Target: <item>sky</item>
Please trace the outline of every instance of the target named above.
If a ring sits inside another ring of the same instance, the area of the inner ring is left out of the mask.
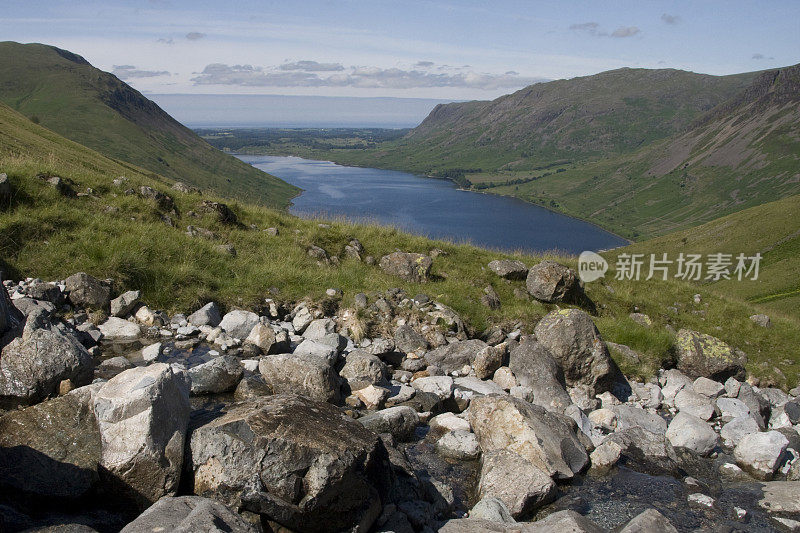
[[[51,44],[82,55],[95,66],[113,73],[146,94],[233,94],[419,98],[453,100],[490,99],[536,82],[585,75],[622,67],[675,68],[711,74],[731,74],[800,63],[800,4],[797,0],[743,1],[698,0],[673,2],[648,0],[606,2],[597,0],[552,2],[500,0],[490,2],[446,0],[338,0],[334,1],[178,0],[2,0],[0,39]]]

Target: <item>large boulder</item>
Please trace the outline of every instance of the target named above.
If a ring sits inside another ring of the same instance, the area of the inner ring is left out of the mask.
[[[747,357],[745,353],[712,336],[685,329],[681,329],[678,333],[676,342],[678,365],[678,369],[690,376],[695,377],[703,376],[714,380],[723,382],[730,376],[742,381],[746,376],[745,366],[747,362]]]
[[[396,406],[378,411],[359,418],[358,422],[368,429],[376,433],[389,433],[395,438],[401,441],[411,440],[414,436],[416,428],[419,423],[419,416],[413,408],[406,406]]]
[[[405,281],[418,283],[428,281],[430,277],[430,271],[432,264],[432,259],[428,256],[416,253],[394,252],[381,258],[379,265],[382,270],[388,274],[399,277]]]
[[[149,366],[126,370],[105,383],[93,396],[93,409],[97,418],[102,441],[102,454],[101,465],[108,474],[110,482],[119,483],[121,490],[140,506],[154,502],[163,496],[173,494],[177,489],[183,461],[184,445],[190,410],[188,380],[184,374],[174,372],[168,364],[156,363]]]
[[[69,299],[72,304],[79,307],[109,311],[111,298],[111,288],[108,283],[99,280],[83,272],[79,272],[69,277],[65,280],[65,286],[66,290],[69,294]]]
[[[128,291],[122,294],[110,302],[110,311],[112,316],[122,318],[130,314],[140,302],[140,291],[136,290],[137,291]]]
[[[178,497],[163,497],[146,510],[137,518],[122,529],[120,533],[151,533],[159,531],[182,533],[201,532],[256,533],[256,529],[239,515],[220,503],[212,499],[195,496],[182,496]]]
[[[535,326],[535,334],[538,341],[549,351],[564,373],[566,384],[570,386],[585,386],[593,395],[611,390],[620,373],[610,356],[606,346],[589,315],[583,311],[576,309],[562,309],[550,312]]]
[[[478,353],[489,345],[484,342],[477,339],[462,341],[457,341],[446,345],[431,351],[427,352],[424,358],[428,365],[435,365],[448,374],[454,371],[460,370],[466,365],[472,365]]]
[[[108,320],[98,326],[98,328],[102,335],[104,340],[111,342],[129,342],[137,340],[141,335],[141,327],[134,322],[116,317],[110,317]]]
[[[574,421],[562,415],[550,412],[541,407],[510,396],[489,395],[473,399],[469,411],[469,422],[478,439],[484,453],[504,449],[515,452],[552,477],[559,479],[569,479],[589,465],[586,449],[577,436]]]
[[[586,298],[580,279],[575,271],[565,266],[550,260],[545,260],[529,269],[526,280],[526,286],[529,293],[538,300],[549,303],[561,302],[565,303],[582,304]]]
[[[379,437],[329,404],[294,395],[281,394],[233,407],[229,412],[193,431],[190,444],[195,493],[221,501],[233,508],[239,507],[258,513],[292,530],[312,532],[340,531],[344,530],[367,531],[380,514],[391,480],[391,468],[386,450]]]
[[[276,393],[292,393],[304,395],[314,400],[326,402],[337,403],[341,402],[341,385],[340,378],[326,360],[318,356],[305,354],[277,354],[262,358],[259,363],[259,371],[270,388]]]
[[[489,269],[499,276],[511,280],[525,280],[528,273],[528,267],[523,262],[516,260],[493,260],[488,265]]]
[[[673,526],[669,520],[656,510],[651,508],[644,511],[629,521],[619,533],[678,533],[678,530]]]
[[[497,498],[505,504],[514,518],[519,518],[527,515],[553,499],[556,491],[556,485],[547,473],[534,465],[516,453],[506,450],[496,450],[483,455],[478,489],[479,497],[483,499],[491,497]]]
[[[406,324],[398,327],[394,334],[394,340],[396,348],[402,352],[407,353],[425,351],[428,347],[428,343],[423,336],[419,333],[411,326]]]
[[[714,430],[707,422],[693,415],[681,412],[676,415],[670,423],[666,433],[666,437],[675,448],[685,448],[704,456],[710,454],[718,444],[719,438],[717,434]]]
[[[215,394],[232,391],[241,380],[244,370],[240,360],[236,357],[231,355],[224,355],[207,362],[191,368],[188,372],[191,384],[191,394],[195,395],[210,394]]]
[[[738,465],[755,477],[764,480],[770,480],[784,459],[786,450],[789,445],[789,441],[780,431],[770,431],[761,433],[751,433],[744,436],[734,448],[734,456]]]
[[[99,429],[92,410],[91,395],[94,385],[75,389],[66,395],[20,410],[9,411],[0,420],[0,485],[5,490],[36,496],[63,498],[78,498],[88,493],[98,479],[97,467],[101,457],[101,441]]]
[[[528,524],[524,533],[602,533],[604,530],[587,518],[572,510],[562,510],[549,515],[541,520]]]
[[[509,367],[520,385],[531,389],[533,393],[533,398],[532,402],[549,410],[561,412],[573,402],[565,388],[563,371],[547,348],[533,337],[527,337],[509,353]]]
[[[74,385],[80,386],[88,383],[92,378],[93,362],[91,356],[75,337],[51,323],[44,311],[36,310],[27,317],[21,336],[14,338],[3,347],[0,353],[0,406],[27,405],[38,402],[58,392],[59,383],[63,380],[71,380]]]
[[[187,317],[188,322],[196,326],[201,326],[205,325],[215,327],[219,325],[222,319],[219,308],[215,302],[210,302]]]
[[[242,310],[233,310],[226,314],[222,319],[219,325],[230,336],[241,340],[245,340],[259,321],[259,316],[253,312]]]

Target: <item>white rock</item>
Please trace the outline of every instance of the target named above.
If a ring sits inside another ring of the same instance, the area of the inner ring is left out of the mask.
[[[710,398],[716,398],[722,395],[725,391],[724,385],[716,381],[701,376],[694,381],[693,386],[694,392]]]
[[[390,392],[388,389],[381,387],[377,387],[374,385],[370,385],[354,392],[355,395],[365,404],[366,408],[372,410],[379,409],[384,403]]]
[[[143,305],[138,308],[134,315],[135,319],[141,324],[145,326],[150,327],[160,324],[158,321],[158,315],[152,310],[148,306]]]
[[[141,335],[141,328],[135,323],[116,317],[110,317],[107,321],[97,327],[103,335],[104,340],[114,342],[123,342],[137,340]]]
[[[334,365],[338,359],[338,350],[334,347],[316,340],[306,339],[301,342],[295,349],[293,353],[296,355],[310,355],[318,357],[325,360],[329,365]]]
[[[259,321],[259,316],[253,312],[242,310],[233,310],[225,315],[219,325],[222,329],[232,337],[242,340],[247,338],[252,330]]]
[[[687,499],[690,505],[694,505],[709,508],[713,508],[716,502],[713,498],[707,495],[700,493],[694,493],[689,495]]]
[[[294,318],[292,321],[292,325],[296,333],[302,333],[311,323],[314,319],[309,310],[305,307],[301,307],[296,313]]]
[[[492,381],[484,381],[474,377],[467,376],[465,377],[456,378],[454,382],[456,389],[460,389],[470,391],[480,395],[497,394],[504,395],[508,393],[501,387]]]
[[[461,430],[468,431],[472,431],[468,421],[450,412],[444,413],[434,417],[428,422],[432,431],[438,430],[453,431]]]
[[[141,351],[142,359],[146,362],[150,362],[156,360],[162,353],[163,349],[163,345],[159,342],[145,347]]]
[[[751,416],[751,412],[748,406],[741,400],[734,398],[727,398],[723,397],[716,400],[716,406],[722,421],[727,422],[736,418],[749,417]]]
[[[477,438],[472,432],[463,430],[456,430],[445,433],[436,443],[436,449],[441,455],[458,460],[472,460],[477,459],[480,454],[480,449]]]
[[[718,436],[709,424],[699,418],[689,414],[682,412],[677,414],[670,424],[666,432],[666,437],[674,447],[680,447],[689,449],[703,456],[710,454],[717,445],[718,441]]]
[[[518,383],[512,371],[507,367],[501,367],[495,371],[492,381],[498,385],[505,390],[509,390],[514,387],[518,385]]]
[[[725,390],[725,394],[729,397],[734,398],[738,395],[741,385],[739,381],[732,377],[729,377],[724,384]]]
[[[708,397],[699,394],[688,388],[684,388],[677,393],[675,397],[674,404],[675,408],[682,412],[691,414],[706,421],[712,417],[715,411],[714,406]]]
[[[733,419],[723,425],[720,432],[724,444],[729,447],[734,447],[747,435],[759,432],[759,427],[756,421],[751,416],[740,416]]]
[[[303,333],[303,338],[315,340],[320,339],[326,335],[335,331],[335,323],[332,319],[324,318],[314,320],[307,326]]]
[[[755,477],[766,480],[770,479],[779,466],[789,443],[788,439],[778,431],[770,431],[762,433],[752,433],[743,437],[733,451],[738,465]]]
[[[416,379],[410,384],[417,390],[434,394],[442,400],[446,400],[452,396],[454,391],[454,381],[452,377],[448,376],[429,376]]]

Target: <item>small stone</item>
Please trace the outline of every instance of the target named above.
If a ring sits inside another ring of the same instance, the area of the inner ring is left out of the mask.
[[[764,314],[756,314],[749,317],[751,321],[758,325],[764,328],[771,328],[771,322],[770,317]]]
[[[700,507],[709,508],[713,508],[716,502],[713,498],[707,495],[700,493],[693,493],[688,496],[687,500],[690,505],[694,505]]]
[[[373,410],[381,408],[391,392],[387,389],[382,387],[377,387],[374,385],[370,385],[354,392],[355,395],[363,402],[367,409]]]
[[[499,367],[495,372],[492,381],[498,385],[502,388],[507,391],[514,387],[518,385],[517,381],[512,371],[507,367]]]

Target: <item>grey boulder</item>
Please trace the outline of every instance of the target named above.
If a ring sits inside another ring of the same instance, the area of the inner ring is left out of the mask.
[[[359,418],[358,422],[368,429],[376,433],[389,433],[396,439],[402,441],[411,440],[414,436],[415,430],[419,423],[419,416],[413,408],[406,406],[395,406],[375,412]]]
[[[685,448],[701,455],[706,456],[711,453],[718,444],[719,438],[717,434],[709,424],[703,420],[693,415],[681,412],[677,414],[670,423],[666,433],[666,437],[675,448]]]
[[[496,498],[502,501],[515,519],[525,516],[553,499],[556,491],[556,485],[547,473],[538,468],[516,453],[505,450],[496,450],[483,455],[478,492],[480,498]]]
[[[457,341],[446,345],[431,351],[427,352],[424,358],[428,365],[435,365],[448,374],[454,371],[460,370],[466,365],[472,365],[478,353],[488,346],[485,342],[475,339],[471,340]]]
[[[256,533],[256,529],[239,515],[220,503],[212,499],[195,496],[187,496],[171,497],[167,496],[160,499],[130,523],[122,529],[120,533],[152,533],[158,531],[177,533],[193,533],[197,532],[220,533]]]
[[[523,262],[516,260],[495,260],[488,263],[488,268],[497,275],[506,279],[513,280],[524,280],[528,273],[528,267]]]
[[[210,394],[215,394],[232,391],[237,385],[242,377],[244,370],[240,361],[237,357],[230,355],[223,355],[212,360],[189,369],[188,374],[191,384],[191,394],[195,395]]]
[[[379,264],[380,268],[386,273],[400,278],[405,281],[418,283],[428,281],[430,277],[430,271],[432,264],[432,259],[428,256],[416,253],[394,252],[381,258]]]
[[[219,308],[215,302],[210,302],[187,317],[188,322],[196,326],[201,326],[205,325],[215,327],[219,325],[222,320],[221,314]]]
[[[278,354],[266,356],[259,361],[259,371],[267,384],[274,393],[291,393],[303,395],[318,401],[337,403],[341,402],[341,382],[339,376],[326,360],[318,356],[303,354]]]
[[[547,348],[542,344],[532,337],[527,337],[515,348],[511,352],[509,356],[509,367],[521,386],[528,387],[533,391],[533,403],[541,406],[548,410],[563,412],[565,408],[573,403],[566,390],[563,372]]]
[[[545,260],[530,268],[526,280],[526,287],[529,293],[538,300],[549,303],[554,303],[558,302],[578,304],[582,303],[586,297],[580,279],[575,271],[565,266],[550,260]]]
[[[729,377],[733,377],[739,380],[743,380],[745,376],[745,366],[747,362],[747,356],[742,351],[733,348],[719,339],[712,336],[685,329],[681,329],[678,333],[676,344],[677,349],[678,369],[692,377],[704,377],[723,382]]]
[[[222,329],[232,337],[242,340],[247,338],[252,330],[259,322],[259,316],[253,312],[242,310],[233,310],[226,314],[222,319],[219,325]]]
[[[69,299],[72,304],[78,307],[103,310],[108,311],[111,299],[111,288],[107,283],[99,280],[83,272],[79,272],[67,278],[65,281],[66,290],[69,294]]]

